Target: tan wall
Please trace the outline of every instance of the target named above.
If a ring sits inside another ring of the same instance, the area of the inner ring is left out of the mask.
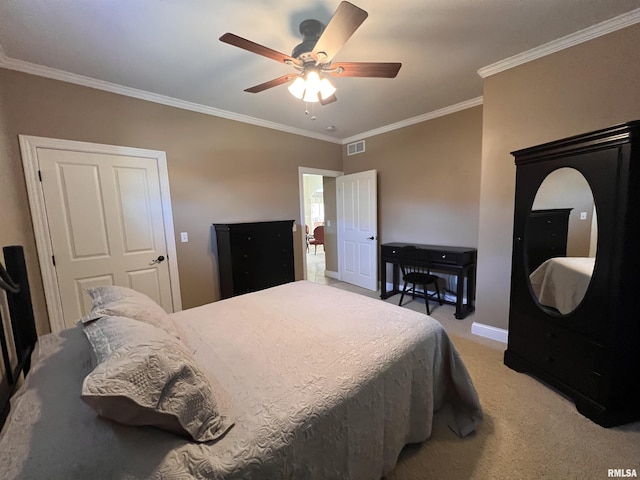
[[[161,105],[71,84],[12,71],[0,69],[0,187],[3,199],[0,203],[0,217],[3,225],[0,231],[0,245],[18,244],[25,245],[39,330],[42,334],[48,327],[44,299],[27,200],[17,135],[22,134],[160,150],[167,153],[183,308],[189,308],[218,299],[217,267],[211,246],[211,224],[221,222],[295,219],[298,224],[300,214],[298,176],[298,166],[341,171],[342,162],[340,145]],[[296,278],[302,278],[302,227],[296,231]],[[183,231],[189,232],[189,243],[180,243],[178,234]]]
[[[515,189],[515,166],[510,151],[640,118],[640,32],[640,25],[635,25],[497,74],[485,79],[484,91],[482,164],[478,247],[479,251],[477,305],[474,321],[501,328],[508,327],[514,195]]]
[[[374,169],[378,171],[378,229],[379,243],[402,242],[476,247],[478,226],[480,160],[482,133],[482,107],[475,107],[466,110],[366,139],[365,153],[347,156],[345,147],[343,153],[345,174]]]

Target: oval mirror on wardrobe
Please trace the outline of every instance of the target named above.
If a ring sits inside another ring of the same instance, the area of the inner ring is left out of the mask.
[[[524,254],[531,290],[540,308],[552,315],[567,315],[574,311],[583,300],[591,280],[597,248],[597,218],[593,194],[587,180],[577,169],[564,167],[552,171],[545,178],[537,190],[526,225]]]

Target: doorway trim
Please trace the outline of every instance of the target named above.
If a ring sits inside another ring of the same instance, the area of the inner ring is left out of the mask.
[[[53,251],[43,190],[39,178],[39,169],[37,153],[38,148],[56,149],[112,155],[124,155],[143,158],[150,158],[157,161],[163,217],[172,300],[174,312],[182,310],[180,287],[177,264],[175,237],[170,195],[166,155],[164,151],[152,150],[58,139],[25,135],[19,135],[22,160],[33,227],[51,331],[56,332],[65,329],[62,305],[56,272],[52,261]]]
[[[299,174],[299,192],[300,214],[300,227],[302,231],[300,238],[301,238],[301,242],[299,246],[301,249],[302,255],[303,279],[307,280],[306,243],[305,233],[303,229],[305,224],[304,195],[304,174],[317,175],[325,177],[338,177],[344,175],[343,171],[329,170],[298,166]]]

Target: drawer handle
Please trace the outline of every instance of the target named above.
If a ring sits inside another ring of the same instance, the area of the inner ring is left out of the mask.
[[[440,257],[443,259],[446,259],[446,254],[444,254]]]
[[[393,249],[392,254],[395,254],[396,252],[396,250],[394,250]]]

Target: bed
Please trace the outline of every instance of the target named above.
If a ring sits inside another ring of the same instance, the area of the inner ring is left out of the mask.
[[[158,426],[132,426],[98,415],[85,396],[88,380],[107,362],[100,358],[86,330],[106,329],[111,321],[133,326],[144,322],[116,316],[91,317],[74,328],[40,337],[29,376],[11,400],[11,410],[0,441],[0,466],[5,478],[97,478],[326,479],[379,479],[393,469],[404,445],[429,439],[435,412],[448,415],[451,428],[461,437],[472,433],[482,421],[482,410],[469,374],[441,324],[426,315],[332,287],[302,280],[168,315],[179,340],[163,340],[165,346],[180,343],[201,369],[215,395],[221,420],[214,438],[197,441]],[[171,337],[156,326],[153,335]],[[113,356],[127,348],[111,348]]]
[[[530,276],[530,282],[534,293],[540,304],[554,308],[564,315],[571,313],[581,302],[589,285],[594,268],[595,258],[589,257],[554,257],[543,262]]]

